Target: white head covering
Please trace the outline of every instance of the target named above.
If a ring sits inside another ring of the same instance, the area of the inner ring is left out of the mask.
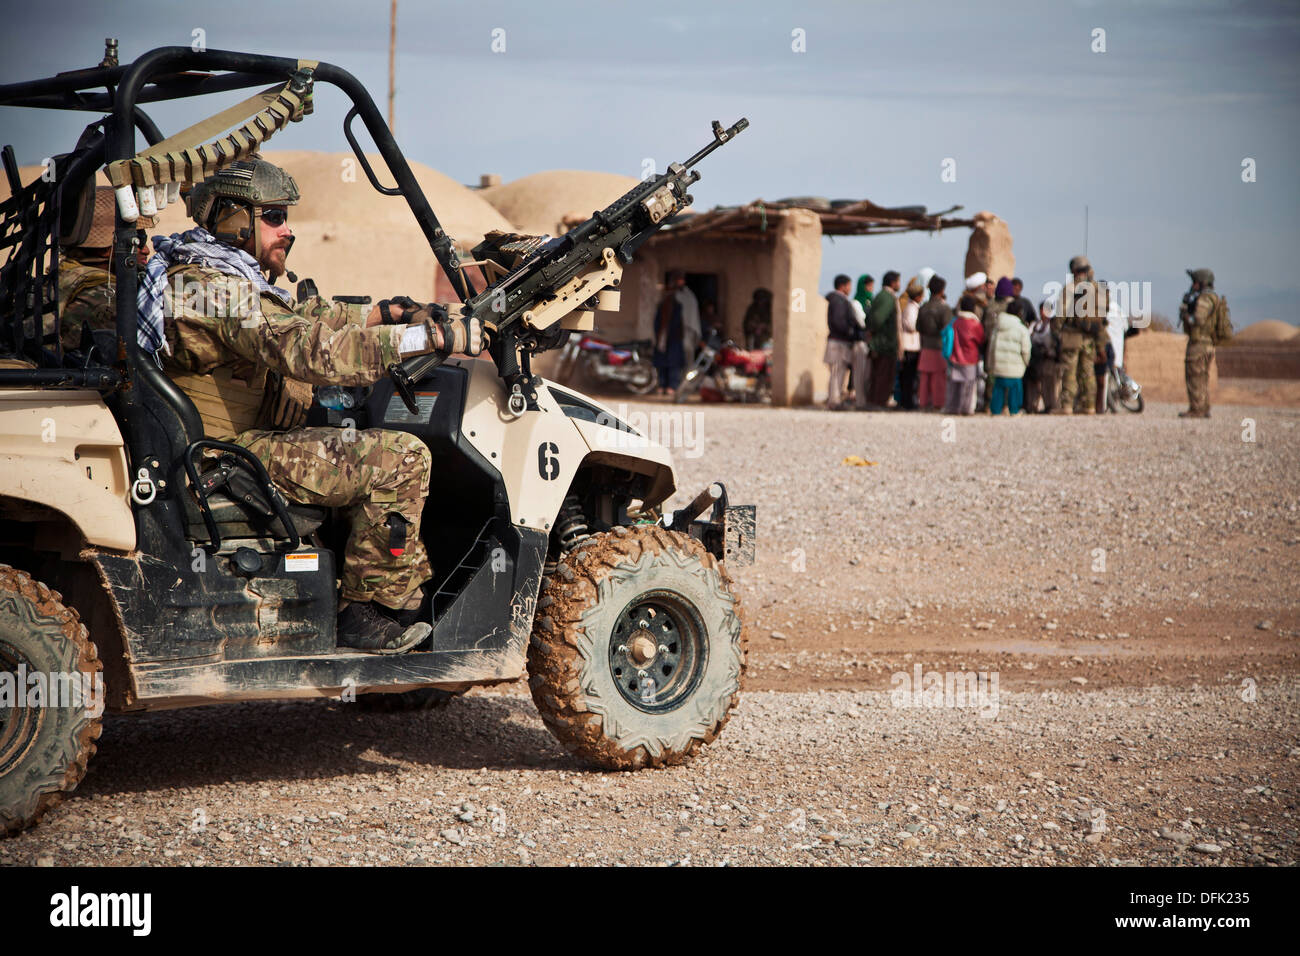
[[[965,287],[967,291],[973,291],[982,288],[987,281],[987,275],[983,272],[976,272],[965,279]]]
[[[936,273],[935,269],[928,267],[924,267],[918,271],[918,278],[924,289],[922,303],[927,302],[930,296],[929,285],[930,280]]]

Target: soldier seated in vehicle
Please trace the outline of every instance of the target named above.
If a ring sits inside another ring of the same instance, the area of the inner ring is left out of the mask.
[[[115,200],[112,188],[101,186],[94,189],[89,221],[64,240],[60,250],[58,286],[61,345],[65,351],[77,350],[82,342],[82,329],[111,330],[115,329],[116,293],[111,268],[115,222]],[[140,239],[137,263],[143,268],[150,253],[145,230],[155,225],[155,218],[141,216],[137,223]]]
[[[291,175],[257,157],[233,163],[193,188],[187,198],[188,210],[200,228],[158,238],[139,292],[139,336],[146,351],[156,351],[164,369],[199,403],[210,437],[227,438],[249,449],[263,461],[275,485],[293,502],[346,509],[351,528],[342,561],[339,645],[372,653],[399,653],[417,645],[427,631],[413,627],[423,602],[422,586],[433,574],[420,535],[421,516],[429,486],[431,453],[418,437],[400,431],[302,427],[312,385],[363,386],[382,378],[389,364],[427,352],[479,354],[484,344],[481,326],[457,316],[438,318],[430,307],[383,302],[373,308],[364,326],[347,321],[346,306],[312,296],[300,302],[273,284],[284,272],[293,237],[287,209],[298,202],[299,191]],[[212,394],[214,383],[221,392],[229,420],[205,412],[197,398]]]

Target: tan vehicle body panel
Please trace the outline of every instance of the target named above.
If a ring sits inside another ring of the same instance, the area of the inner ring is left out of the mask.
[[[514,525],[548,532],[581,465],[593,462],[618,466],[652,478],[648,504],[655,505],[672,494],[676,485],[669,451],[641,435],[566,416],[551,392],[551,382],[538,391],[539,410],[516,416],[507,409],[508,394],[491,361],[455,359],[447,363],[470,369],[470,376],[462,425],[462,436],[501,474],[514,511],[512,518]],[[569,392],[616,418],[613,412],[582,394],[556,387],[556,391]]]
[[[0,495],[45,505],[66,515],[77,527],[89,545],[124,551],[135,549],[136,530],[129,498],[128,465],[120,429],[97,391],[23,390],[0,389]]]

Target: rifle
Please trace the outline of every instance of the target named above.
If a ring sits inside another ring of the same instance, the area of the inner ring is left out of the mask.
[[[471,252],[481,267],[499,273],[497,280],[464,302],[460,313],[467,318],[478,318],[489,334],[488,350],[510,393],[510,411],[535,410],[539,379],[531,372],[531,355],[561,345],[569,330],[560,320],[577,309],[595,310],[601,293],[618,286],[623,265],[631,262],[637,249],[673,216],[694,202],[687,189],[701,177],[692,167],[749,125],[743,117],[727,130],[717,121],[712,122],[713,140],[683,163],[672,163],[664,174],[638,184],[614,202],[562,236],[544,241],[538,237],[491,236]],[[434,352],[388,366],[397,391],[413,414],[419,413],[412,388],[447,357]]]
[[[1201,292],[1193,289],[1185,293],[1180,307],[1179,318],[1183,333],[1189,337],[1195,323],[1195,309],[1197,301]]]

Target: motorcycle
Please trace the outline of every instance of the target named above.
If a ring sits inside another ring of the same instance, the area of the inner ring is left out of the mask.
[[[733,340],[722,343],[703,343],[694,363],[684,376],[676,392],[675,402],[682,403],[698,390],[702,401],[770,402],[772,353],[770,349],[743,350]]]
[[[1112,366],[1106,376],[1107,388],[1107,409],[1111,412],[1116,412],[1118,405],[1131,413],[1140,413],[1144,410],[1145,400],[1141,393],[1141,386],[1130,377],[1124,369],[1118,366]]]
[[[616,382],[635,394],[642,395],[652,392],[658,383],[658,373],[652,363],[649,342],[633,342],[618,346],[591,333],[572,334],[563,347],[557,364],[556,377],[557,381],[570,381],[573,374],[581,367],[593,383]]]

